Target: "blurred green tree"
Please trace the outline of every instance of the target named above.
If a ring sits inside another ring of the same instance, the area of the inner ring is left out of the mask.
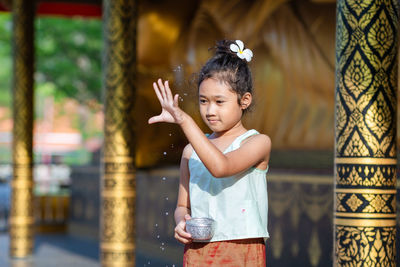
[[[40,17],[36,19],[36,34],[35,38],[36,42],[36,71],[35,80],[38,85],[42,85],[47,84],[47,88],[52,87],[55,89],[53,93],[56,98],[61,97],[69,97],[74,98],[83,103],[94,100],[101,102],[101,65],[102,33],[101,20],[95,19],[77,19],[50,17]]]
[[[52,17],[38,17],[35,21],[35,50],[36,56],[35,61],[35,93],[40,96],[44,95],[53,95],[57,101],[65,97],[70,97],[76,99],[82,103],[101,102],[101,66],[102,32],[101,20],[95,19]],[[12,31],[12,19],[10,13],[0,13],[0,61],[2,65],[0,69],[0,105],[5,106],[9,106],[11,101],[12,59],[12,49],[11,45]]]
[[[0,13],[0,60],[1,64],[0,71],[0,105],[5,106],[10,106],[11,102],[11,96],[10,92],[11,82],[11,72],[12,68],[11,53],[11,32],[12,28],[11,17],[8,13]]]

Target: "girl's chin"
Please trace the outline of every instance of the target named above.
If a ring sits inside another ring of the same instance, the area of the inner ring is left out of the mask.
[[[206,125],[210,128],[208,129],[212,130],[214,132],[223,132],[227,130],[225,127],[218,126],[209,124]]]

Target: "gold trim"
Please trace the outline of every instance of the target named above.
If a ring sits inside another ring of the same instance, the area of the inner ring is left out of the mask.
[[[343,217],[349,217],[368,218],[396,218],[396,213],[387,214],[371,213],[354,213],[338,212],[334,212],[334,216]]]
[[[349,193],[358,194],[396,194],[398,190],[394,189],[386,189],[388,190],[382,189],[374,189],[368,188],[364,189],[348,188],[334,188],[334,192],[337,193],[346,193],[351,194]]]
[[[384,158],[358,157],[359,158],[353,157],[343,157],[339,158],[335,158],[335,164],[357,164],[376,165],[397,165],[397,159],[389,158]]]
[[[136,174],[128,173],[105,173],[104,176],[104,178],[109,179],[122,180],[131,178],[135,178],[136,176]]]
[[[123,156],[114,156],[110,157],[104,157],[103,159],[103,163],[134,163],[134,159],[133,157]]]
[[[13,158],[17,160],[18,161],[14,161],[15,164],[13,165],[19,165],[18,167],[22,165],[27,165],[29,166],[33,164],[33,160],[32,158],[19,155],[18,156]]]
[[[101,244],[101,248],[102,250],[113,251],[121,251],[134,250],[136,246],[134,245],[136,244],[128,243],[118,243],[114,242],[112,243],[108,243],[102,242]]]
[[[110,259],[102,259],[102,265],[100,266],[113,267],[120,267],[135,266],[132,262],[127,260],[123,261],[116,261],[116,260],[112,258]]]
[[[9,219],[9,223],[13,225],[23,225],[34,224],[35,220],[35,218],[33,217],[25,217],[19,216],[21,217],[10,217]]]
[[[33,183],[34,184],[32,180],[21,180],[13,179],[11,182],[11,187],[16,188],[28,188],[33,187]]]
[[[391,220],[385,219],[350,219],[334,218],[334,225],[350,226],[363,227],[389,227],[396,226],[396,219],[389,219]]]
[[[109,197],[113,198],[130,197],[135,197],[136,195],[136,191],[130,190],[103,190],[102,192],[102,196],[106,198]]]

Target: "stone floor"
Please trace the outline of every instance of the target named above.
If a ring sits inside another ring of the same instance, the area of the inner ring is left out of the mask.
[[[42,234],[35,237],[34,255],[27,259],[10,259],[8,255],[9,243],[9,238],[7,232],[0,232],[0,266],[3,267],[84,267],[96,267],[100,266],[99,259],[99,246],[97,242],[70,236],[69,235],[51,234]],[[143,253],[137,252],[136,259],[136,266],[150,267],[151,266],[161,266],[178,267],[179,265],[168,263],[158,259],[150,258]]]

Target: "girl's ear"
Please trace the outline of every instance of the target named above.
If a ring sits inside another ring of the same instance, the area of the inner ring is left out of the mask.
[[[243,110],[247,109],[250,105],[252,101],[252,97],[251,93],[247,92],[241,97],[240,105],[242,110]]]

